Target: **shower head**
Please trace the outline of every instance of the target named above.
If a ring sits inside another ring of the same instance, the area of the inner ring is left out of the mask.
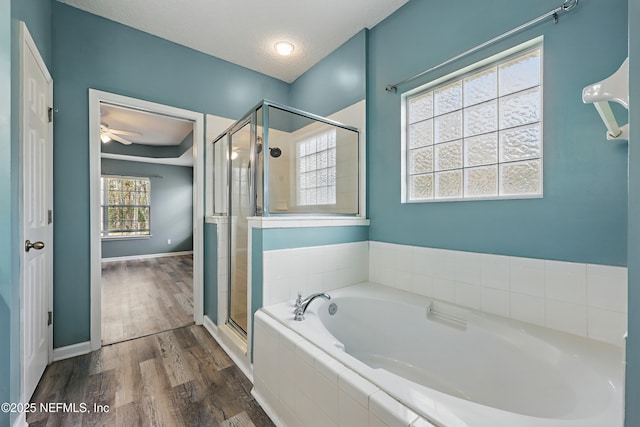
[[[280,157],[282,155],[282,151],[280,148],[276,147],[269,147],[269,150],[271,157],[276,158]],[[257,139],[257,154],[260,154],[263,150],[263,146],[262,137],[258,136]]]
[[[282,151],[280,148],[276,147],[270,147],[269,149],[271,157],[276,158],[280,157],[282,153]]]

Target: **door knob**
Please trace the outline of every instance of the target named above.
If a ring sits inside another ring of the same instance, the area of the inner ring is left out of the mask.
[[[45,246],[44,242],[40,241],[33,242],[33,244],[30,240],[26,240],[25,243],[25,251],[29,253],[29,250],[33,248],[33,249],[40,250],[44,248]]]

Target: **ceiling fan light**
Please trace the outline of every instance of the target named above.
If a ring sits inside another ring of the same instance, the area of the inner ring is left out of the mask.
[[[101,133],[100,138],[103,143],[107,143],[111,141],[111,138],[107,135],[103,133]]]
[[[231,160],[235,160],[238,156],[238,152],[236,151],[232,151],[231,156]]]
[[[292,53],[294,49],[294,45],[292,43],[285,41],[280,41],[276,43],[275,43],[274,47],[277,52],[282,56],[288,56]]]

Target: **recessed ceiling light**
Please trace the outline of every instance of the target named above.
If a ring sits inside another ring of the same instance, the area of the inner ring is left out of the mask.
[[[294,49],[294,45],[292,43],[285,41],[280,41],[276,43],[275,44],[274,46],[279,55],[288,56],[292,53]]]

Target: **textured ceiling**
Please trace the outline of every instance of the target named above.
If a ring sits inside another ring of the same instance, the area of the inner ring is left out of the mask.
[[[273,0],[269,1],[243,0],[191,0],[187,2],[171,0],[58,0],[64,3],[222,59],[265,74],[290,83],[361,30],[372,27],[409,0],[324,0],[320,1],[298,0]],[[290,40],[296,47],[289,57],[278,56],[273,46],[279,40]]]
[[[101,124],[115,131],[119,130],[138,133],[141,135],[120,135],[135,144],[123,147],[132,147],[136,144],[161,147],[177,146],[193,131],[193,123],[189,121],[154,113],[101,103],[100,108]],[[139,153],[134,155],[109,153],[104,148],[101,153],[101,157],[119,160],[144,162],[186,166],[193,166],[193,150],[190,148],[179,157],[142,157]],[[106,144],[120,144],[116,141],[110,141]]]
[[[189,121],[174,118],[158,114],[105,104],[101,104],[100,108],[101,118],[101,124],[106,126],[110,129],[115,131],[119,130],[139,133],[141,135],[122,135],[128,140],[135,144],[159,146],[166,146],[179,145],[193,129],[193,123]]]

